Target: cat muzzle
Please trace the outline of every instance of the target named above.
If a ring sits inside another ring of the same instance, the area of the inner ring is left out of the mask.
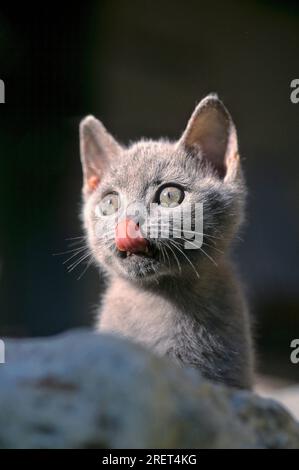
[[[148,254],[149,250],[149,240],[145,239],[141,231],[138,223],[133,220],[129,218],[126,218],[120,221],[116,227],[115,236],[115,243],[118,250],[122,252],[133,253],[137,253]]]

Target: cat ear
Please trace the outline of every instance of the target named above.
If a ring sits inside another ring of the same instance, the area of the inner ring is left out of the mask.
[[[81,160],[84,180],[83,187],[84,194],[89,194],[94,191],[100,182],[103,173],[109,165],[109,161],[121,153],[121,147],[111,135],[107,131],[101,122],[92,116],[88,116],[80,122],[80,146]]]
[[[236,130],[231,117],[224,105],[215,94],[211,94],[202,100],[195,109],[181,138],[179,144],[192,151],[199,151],[203,158],[210,163],[220,179],[230,179],[236,176],[239,166],[239,161],[237,135]]]

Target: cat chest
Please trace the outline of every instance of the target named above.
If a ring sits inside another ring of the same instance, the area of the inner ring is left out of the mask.
[[[165,355],[169,350],[173,348],[176,336],[176,319],[177,313],[171,304],[163,300],[150,296],[141,298],[137,295],[129,297],[127,294],[126,298],[107,297],[100,315],[99,326],[99,331],[114,333],[132,340],[152,349],[158,354]]]

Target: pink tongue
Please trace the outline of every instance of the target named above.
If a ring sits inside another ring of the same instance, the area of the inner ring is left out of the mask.
[[[127,251],[132,253],[145,252],[148,246],[148,242],[142,235],[139,226],[131,219],[127,218],[118,223],[115,234],[115,242],[118,250],[123,251]]]

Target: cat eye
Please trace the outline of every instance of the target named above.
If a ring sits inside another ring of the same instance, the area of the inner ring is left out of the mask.
[[[169,208],[173,208],[179,205],[180,205],[184,198],[184,192],[181,188],[174,186],[168,186],[163,188],[160,192],[158,196],[158,203],[163,207]]]
[[[112,215],[118,211],[120,204],[119,199],[119,195],[115,193],[110,193],[105,196],[104,197],[98,205],[97,208],[98,215],[107,216]]]

